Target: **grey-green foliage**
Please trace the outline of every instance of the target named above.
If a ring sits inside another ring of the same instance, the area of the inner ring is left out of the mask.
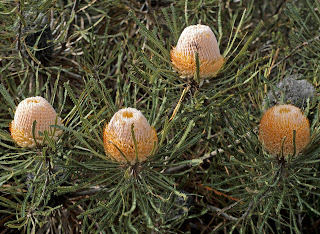
[[[320,43],[319,35],[320,19],[320,15],[318,10],[320,6],[319,1],[315,0],[305,0],[303,1],[294,1],[288,3],[286,9],[286,13],[290,19],[293,25],[293,30],[290,31],[290,37],[292,44],[292,53],[296,53],[299,55],[296,59],[296,69],[300,72],[302,72],[310,77],[314,81],[319,81],[318,77],[320,72],[316,69],[319,65]]]

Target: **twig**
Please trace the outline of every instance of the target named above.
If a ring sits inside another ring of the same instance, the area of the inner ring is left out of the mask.
[[[247,209],[243,215],[239,218],[239,220],[243,220],[246,219],[246,218],[252,209],[255,203],[256,203],[254,199],[250,202],[250,203]],[[270,189],[269,189],[263,194],[260,195],[262,196],[258,199],[257,203],[258,203],[270,193]]]
[[[79,191],[78,191],[71,193],[71,196],[74,197],[81,196],[92,195],[99,192],[104,189],[106,188],[102,187],[97,187],[99,188],[94,187],[96,188],[91,188],[87,190]],[[115,189],[110,189],[105,192],[110,192]]]
[[[104,188],[94,188],[96,189],[92,189],[80,191],[71,193],[72,198],[73,197],[82,196],[91,195],[96,193],[102,190]]]
[[[221,148],[220,148],[216,150],[211,152],[212,153],[208,153],[201,157],[200,158],[202,161],[203,164],[203,161],[211,158],[215,156],[219,153],[221,153],[226,152]],[[185,165],[180,165],[175,167],[169,168],[164,171],[166,173],[172,173],[180,170],[186,168],[191,167],[191,164],[183,164]],[[236,140],[235,143],[238,144],[241,142],[238,140]],[[234,145],[228,145],[227,148],[230,148]]]
[[[241,200],[238,201],[233,203],[226,207],[220,210],[222,211],[218,212],[218,215],[220,215],[220,213],[227,211],[237,205],[242,202],[243,204],[243,201]]]
[[[217,212],[217,215],[220,216],[221,216],[230,221],[236,221],[239,219],[237,218],[227,214],[224,212],[222,212],[222,209],[209,205],[207,207],[211,210]]]

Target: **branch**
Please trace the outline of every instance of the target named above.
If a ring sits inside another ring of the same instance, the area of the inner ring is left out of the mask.
[[[211,210],[218,213],[216,214],[219,216],[221,216],[230,221],[236,221],[239,219],[235,217],[234,217],[223,212],[223,210],[214,206],[208,205],[207,207]]]
[[[86,190],[78,191],[70,193],[71,195],[71,197],[76,197],[81,196],[92,195],[97,193],[101,191],[102,190],[104,190],[107,192],[112,192],[110,191],[115,190],[113,189],[105,190],[105,186],[98,187],[94,187],[96,186],[92,187]]]
[[[226,152],[221,148],[220,148],[216,150],[211,152],[212,153],[208,153],[201,157],[200,158],[202,161],[203,164],[203,161],[211,158],[215,156],[219,153],[221,153]],[[180,165],[175,167],[169,168],[164,171],[166,173],[172,173],[180,170],[183,169],[191,167],[191,164],[183,164],[185,165]],[[238,140],[236,140],[235,143],[238,144],[241,142]],[[228,145],[227,148],[230,148],[234,145]]]

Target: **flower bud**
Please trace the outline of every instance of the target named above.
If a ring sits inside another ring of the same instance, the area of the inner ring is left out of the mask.
[[[46,129],[49,135],[52,139],[57,140],[58,136],[62,133],[62,129],[56,129],[49,126],[52,125],[62,125],[60,116],[59,118],[56,112],[47,100],[39,96],[28,98],[20,102],[15,112],[14,119],[11,124],[10,127],[11,136],[19,146],[31,148],[35,146],[36,144],[33,138],[32,129],[34,121],[36,121],[35,130],[34,132],[36,141],[40,144],[43,139],[43,136],[40,136],[39,131],[43,133]]]
[[[196,52],[198,52],[199,59],[200,65],[200,78],[209,78],[215,76],[222,66],[224,62],[224,58],[220,54],[220,52],[216,38],[210,27],[203,25],[198,24],[190,26],[184,29],[180,36],[176,47],[171,50],[171,60],[174,67],[180,74],[184,79],[184,77],[189,78],[193,77],[196,71]]]
[[[156,147],[158,142],[157,134],[154,128],[150,126],[146,119],[140,111],[134,108],[124,108],[115,113],[108,124],[105,125],[103,136],[105,150],[107,155],[111,155],[113,159],[121,163],[126,163],[128,158],[129,163],[133,165],[137,162],[136,159],[135,148],[131,130],[131,126],[133,125],[133,130],[137,145],[138,157],[138,162],[144,161],[151,153],[155,143]],[[120,152],[117,148],[118,147],[122,151]],[[125,157],[120,153],[122,152],[125,156]]]
[[[283,147],[283,154],[285,157],[289,155],[294,153],[293,135],[293,131],[296,130],[295,140],[296,152],[295,156],[302,151],[307,145],[310,139],[310,128],[308,119],[302,113],[300,109],[294,106],[289,104],[290,105],[281,105],[275,106],[270,109],[264,113],[260,122],[259,131],[259,137],[264,147],[270,154],[275,155],[280,155],[283,140],[284,140]]]

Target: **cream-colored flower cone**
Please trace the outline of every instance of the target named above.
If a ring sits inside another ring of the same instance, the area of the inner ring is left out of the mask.
[[[310,127],[308,119],[302,113],[300,109],[292,105],[279,105],[273,107],[264,113],[260,122],[259,131],[259,137],[265,149],[271,154],[275,156],[281,154],[281,147],[283,139],[285,138],[283,149],[284,157],[294,153],[293,136],[293,130],[296,130],[296,137],[295,141],[296,149],[296,155],[300,152],[306,147],[309,142],[310,138]]]
[[[174,67],[180,74],[182,78],[183,77],[189,78],[193,77],[196,71],[196,62],[195,55],[197,51],[198,53],[200,65],[200,78],[209,78],[215,76],[224,64],[224,59],[221,55],[217,42],[216,38],[210,27],[203,25],[198,24],[190,26],[184,29],[180,36],[176,47],[171,50],[171,60]]]
[[[33,122],[36,121],[35,130],[35,138],[39,144],[43,141],[43,137],[39,135],[39,131],[43,133],[46,129],[50,137],[57,141],[58,136],[62,133],[62,129],[55,129],[49,126],[52,125],[62,125],[60,116],[59,118],[56,112],[47,100],[39,96],[28,98],[20,102],[15,112],[14,119],[11,124],[10,127],[11,136],[16,142],[19,146],[24,147],[33,148],[36,144],[32,135],[32,130]]]
[[[104,145],[107,154],[110,154],[114,160],[122,163],[126,163],[127,161],[120,152],[115,146],[116,145],[121,151],[132,165],[137,162],[135,153],[134,142],[132,137],[131,126],[134,125],[134,134],[136,139],[138,152],[138,162],[141,162],[145,160],[149,157],[151,153],[155,142],[157,147],[158,139],[157,134],[154,128],[150,126],[146,119],[140,111],[134,108],[124,108],[115,113],[108,124],[105,126],[103,135]]]

